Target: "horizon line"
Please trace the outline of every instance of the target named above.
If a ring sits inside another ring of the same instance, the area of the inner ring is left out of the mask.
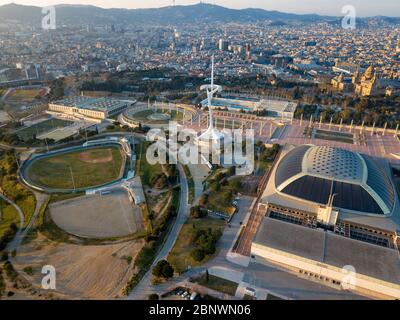
[[[100,5],[90,4],[84,4],[62,3],[58,3],[50,6],[56,6],[89,7],[93,7],[100,8],[106,10],[141,10],[160,9],[174,7],[188,7],[198,5],[200,4],[213,6],[220,7],[232,10],[237,10],[237,11],[249,9],[255,9],[267,11],[272,12],[277,12],[286,14],[303,15],[315,15],[323,17],[329,17],[336,18],[341,16],[339,15],[331,15],[315,13],[316,12],[305,13],[286,11],[275,10],[271,10],[259,7],[251,7],[233,8],[218,4],[201,1],[193,4],[184,4],[168,5],[156,7],[140,7],[136,8],[120,7],[105,7]],[[34,7],[40,8],[45,7],[40,5],[32,4],[21,4],[11,1],[11,2],[0,5],[0,8],[4,6],[11,5]],[[358,17],[363,18],[385,17],[392,18],[400,18],[400,16],[392,16],[380,14],[375,15],[361,15]]]

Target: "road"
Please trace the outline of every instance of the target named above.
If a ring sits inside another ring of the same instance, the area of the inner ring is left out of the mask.
[[[174,224],[168,235],[166,240],[161,249],[154,260],[153,263],[142,279],[139,283],[131,292],[128,296],[128,299],[133,300],[147,300],[149,294],[155,291],[156,287],[152,285],[151,281],[152,275],[152,268],[156,265],[158,261],[166,259],[174,244],[178,236],[183,225],[186,221],[188,217],[189,213],[188,200],[188,185],[186,177],[183,169],[180,163],[177,166],[179,172],[180,178],[180,185],[181,189],[180,196],[180,203],[178,213]]]

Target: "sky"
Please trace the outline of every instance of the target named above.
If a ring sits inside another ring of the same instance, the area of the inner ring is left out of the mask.
[[[245,8],[249,7],[295,13],[314,13],[326,15],[341,15],[341,10],[344,5],[353,5],[356,9],[357,16],[372,16],[377,15],[400,16],[400,0],[305,0],[213,0],[205,0],[204,2],[216,4],[232,8]],[[65,1],[59,0],[14,0],[13,3],[39,6],[43,6],[57,4],[90,4],[106,8],[140,8],[159,7],[172,5],[174,0],[69,0]],[[199,2],[199,0],[175,0],[175,3],[181,5],[194,4]],[[11,2],[11,0],[0,0],[0,5],[6,4]]]

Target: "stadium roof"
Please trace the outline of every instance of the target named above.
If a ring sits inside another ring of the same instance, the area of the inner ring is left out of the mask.
[[[393,210],[395,199],[395,191],[390,178],[384,169],[377,164],[371,157],[338,148],[325,146],[319,147],[305,145],[293,149],[282,158],[277,168],[275,178],[275,186],[277,191],[298,198],[325,205],[328,201],[331,195],[334,195],[333,206],[361,213],[372,214],[389,215]]]
[[[111,111],[122,106],[126,105],[126,101],[119,100],[108,98],[96,98],[80,96],[75,96],[77,97],[72,97],[57,101],[54,102],[54,104],[90,110],[96,111],[100,111],[104,112],[107,111]]]

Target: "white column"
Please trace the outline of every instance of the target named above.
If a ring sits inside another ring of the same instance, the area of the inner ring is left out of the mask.
[[[374,121],[371,133],[371,136],[373,136],[375,129],[375,123]]]
[[[395,132],[394,137],[396,137],[398,132],[399,127],[399,123],[398,125],[397,123]]]
[[[331,117],[330,120],[329,126],[329,130],[330,130],[332,125],[333,117]]]
[[[383,131],[382,136],[385,136],[386,128],[387,130],[387,122],[385,122]]]
[[[339,131],[341,131],[343,122],[343,118],[341,118],[339,127]]]
[[[352,118],[350,126],[350,130],[349,130],[351,134],[354,120]]]

